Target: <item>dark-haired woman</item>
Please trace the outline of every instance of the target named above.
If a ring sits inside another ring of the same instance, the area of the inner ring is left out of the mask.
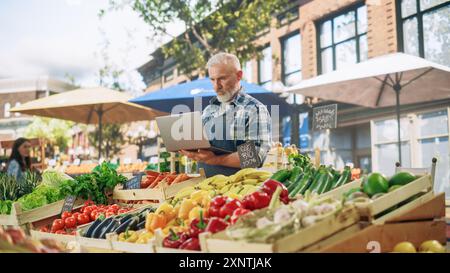
[[[31,170],[31,163],[30,154],[31,144],[29,140],[25,138],[18,138],[13,145],[12,152],[8,161],[8,165],[7,172],[8,174],[14,176],[18,180],[23,179],[24,174],[27,170]]]

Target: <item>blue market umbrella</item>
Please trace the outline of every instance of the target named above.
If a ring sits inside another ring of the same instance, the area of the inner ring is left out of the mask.
[[[161,111],[170,113],[175,106],[180,105],[185,105],[189,107],[190,111],[201,110],[199,109],[194,109],[194,98],[200,97],[202,101],[202,110],[205,109],[208,104],[210,99],[216,96],[216,94],[209,78],[204,78],[158,90],[130,100],[131,102],[152,108]],[[254,97],[267,106],[268,110],[271,111],[271,106],[275,105],[279,106],[279,112],[280,116],[284,116],[289,115],[291,106],[282,98],[276,94],[258,85],[249,83],[244,81],[240,81],[246,93]]]

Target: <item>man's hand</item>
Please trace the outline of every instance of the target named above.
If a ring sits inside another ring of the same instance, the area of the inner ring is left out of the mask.
[[[212,152],[208,150],[198,150],[198,152],[194,152],[183,150],[181,150],[180,153],[195,161],[202,162],[209,165],[219,165],[219,158]]]

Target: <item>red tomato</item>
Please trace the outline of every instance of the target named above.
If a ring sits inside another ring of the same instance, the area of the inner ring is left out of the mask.
[[[107,211],[105,215],[106,218],[112,216],[116,215],[115,214],[114,212]]]
[[[120,208],[120,206],[116,204],[112,204],[114,205],[111,205],[109,209],[112,209],[117,212]]]
[[[63,229],[65,225],[63,220],[61,219],[55,219],[52,224],[52,229],[51,227],[52,232],[57,232],[55,231],[61,230]]]
[[[65,219],[72,216],[72,213],[67,211],[64,211],[61,215],[62,220],[66,220]]]
[[[82,225],[86,224],[90,222],[90,217],[85,214],[79,214],[77,218],[77,223],[78,225]]]
[[[88,218],[90,222],[90,213],[83,213],[84,216],[85,214]]]
[[[121,209],[119,209],[117,213],[120,214],[129,212],[128,211],[128,210],[123,208]]]
[[[57,231],[53,233],[57,234],[67,234],[67,232],[66,231],[61,229],[62,230],[57,230]]]
[[[100,213],[96,210],[94,210],[90,213],[90,217],[91,221],[93,221],[98,217],[96,216]]]
[[[49,232],[49,229],[45,226],[43,227],[41,227],[40,230],[42,232]]]
[[[69,217],[64,220],[65,223],[65,227],[69,229],[72,228],[76,227],[77,223],[75,218],[73,217]]]
[[[85,213],[86,213],[90,214],[93,210],[94,209],[93,206],[86,206],[88,207],[84,207],[82,212]]]
[[[76,219],[77,220],[79,215],[83,213],[77,212],[76,212],[72,214],[72,217]]]

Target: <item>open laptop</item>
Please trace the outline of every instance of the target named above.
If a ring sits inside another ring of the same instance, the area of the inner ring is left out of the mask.
[[[200,149],[210,150],[216,154],[225,154],[233,152],[221,148],[212,146],[210,142],[206,137],[205,131],[203,127],[202,120],[200,112],[191,112],[175,115],[157,117],[156,120],[162,138],[168,152],[176,152],[180,150],[196,151]]]

